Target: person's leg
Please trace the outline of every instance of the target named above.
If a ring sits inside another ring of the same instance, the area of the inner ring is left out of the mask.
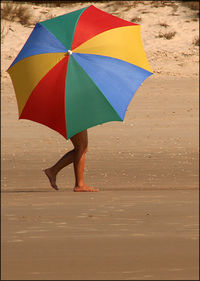
[[[73,165],[74,163],[75,182],[74,191],[77,192],[96,192],[99,190],[94,188],[85,185],[84,180],[84,173],[85,159],[85,155],[88,150],[88,139],[87,130],[86,130],[77,134],[71,138],[71,140],[74,146],[74,160]]]
[[[79,133],[73,136],[70,140],[71,140],[73,145],[74,145],[74,150],[72,150],[64,155],[56,164],[51,167],[44,170],[45,173],[49,179],[51,185],[54,189],[58,190],[58,186],[56,184],[56,177],[59,171],[68,165],[72,163],[74,164],[75,182],[74,192],[75,191],[98,191],[98,189],[95,189],[91,187],[86,186],[84,183],[84,174],[85,154],[88,149],[88,143],[87,130],[84,131]]]
[[[58,186],[56,184],[56,176],[59,171],[65,167],[70,164],[74,161],[74,154],[75,154],[74,150],[70,150],[72,151],[67,152],[56,164],[51,167],[44,170],[45,173],[49,179],[51,185],[54,189],[58,190]]]

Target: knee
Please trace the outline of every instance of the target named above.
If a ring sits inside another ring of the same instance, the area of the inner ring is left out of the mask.
[[[83,153],[87,153],[88,151],[88,145],[86,144],[80,144],[82,145],[75,146],[74,150],[78,153],[83,154]]]
[[[71,138],[71,140],[73,144],[75,152],[82,154],[87,152],[88,150],[88,142],[87,131],[82,131],[84,132],[81,132]]]

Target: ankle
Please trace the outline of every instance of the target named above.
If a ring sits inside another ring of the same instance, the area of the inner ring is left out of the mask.
[[[52,175],[56,176],[57,174],[57,172],[55,168],[54,167],[53,165],[52,167],[51,167],[47,169]]]
[[[75,184],[75,187],[80,188],[85,186],[84,182],[77,184]]]

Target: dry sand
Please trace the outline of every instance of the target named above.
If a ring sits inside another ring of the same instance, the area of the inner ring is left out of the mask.
[[[58,176],[59,193],[50,188],[42,170],[52,164],[62,155],[72,147],[71,143],[55,132],[39,124],[26,120],[19,120],[15,96],[11,82],[6,70],[22,47],[33,27],[34,21],[43,20],[49,17],[63,14],[88,5],[78,3],[61,7],[31,6],[33,24],[25,27],[19,23],[2,20],[2,57],[1,61],[2,73],[2,108],[1,112],[2,124],[2,250],[2,280],[68,280],[72,279],[91,280],[99,279],[106,280],[116,279],[127,280],[198,280],[198,123],[198,91],[199,87],[198,76],[198,47],[192,44],[199,31],[195,13],[177,2],[175,6],[153,7],[151,2],[140,3],[135,8],[128,2],[122,6],[112,1],[108,3],[99,3],[94,6],[129,20],[139,15],[141,18],[142,36],[148,59],[154,71],[154,75],[147,79],[140,88],[131,102],[124,122],[112,122],[89,129],[89,151],[87,155],[85,176],[88,184],[98,187],[101,191],[97,194],[74,194],[72,190],[74,181],[72,166],[67,167]],[[175,37],[170,40],[158,37],[159,32],[176,31]],[[168,23],[169,27],[163,27],[159,23]]]

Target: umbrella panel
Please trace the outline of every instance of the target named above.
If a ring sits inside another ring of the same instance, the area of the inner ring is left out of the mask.
[[[10,68],[15,64],[25,58],[28,57],[35,55],[50,53],[57,53],[62,52],[60,53],[67,52],[66,46],[65,48],[62,43],[49,31],[44,27],[41,24],[37,23],[31,34],[27,40],[24,46],[18,55],[9,68]]]
[[[17,63],[12,67],[8,69],[8,72],[11,77],[14,87],[16,95],[18,105],[19,115],[20,115],[25,105],[33,90],[42,78],[47,74],[49,70],[53,67],[64,57],[65,53],[49,53],[45,54],[41,54],[25,58]]]
[[[125,115],[126,110],[133,96],[138,88],[145,79],[152,74],[152,73],[141,68],[124,61],[117,59],[105,56],[82,54],[73,53],[73,57],[78,63],[85,71],[90,78],[96,85],[101,92],[103,97],[105,97],[116,112],[122,121]],[[102,114],[104,114],[103,109],[102,110]]]
[[[67,14],[65,15],[59,16],[46,21],[40,22],[41,26],[42,25],[53,34],[54,34],[57,39],[68,49],[71,49],[75,28],[76,30],[76,25],[81,15],[87,8],[87,7]]]
[[[69,61],[67,72],[66,89],[66,109],[67,131],[67,138],[70,138],[77,133],[95,125],[110,121],[121,121],[119,116],[97,86],[83,69],[76,61],[71,55]]]
[[[73,49],[77,48],[80,45],[95,36],[110,29],[112,29],[124,26],[130,26],[138,25],[133,23],[132,23],[107,13],[91,5],[91,6],[86,9],[81,15],[77,23],[73,41],[72,48]]]
[[[31,94],[20,116],[21,119],[28,119],[33,121],[38,122],[51,128],[58,132],[66,138],[67,136],[66,128],[65,105],[65,85],[67,66],[69,56],[65,57],[44,76],[34,89]]]
[[[145,54],[142,41],[141,39],[140,30],[141,29],[139,25],[134,26],[129,26],[121,27],[109,30],[97,35],[79,46],[72,51],[78,53],[82,53],[99,55],[112,57],[115,58],[126,61],[133,64],[152,72],[151,67],[150,67]]]

